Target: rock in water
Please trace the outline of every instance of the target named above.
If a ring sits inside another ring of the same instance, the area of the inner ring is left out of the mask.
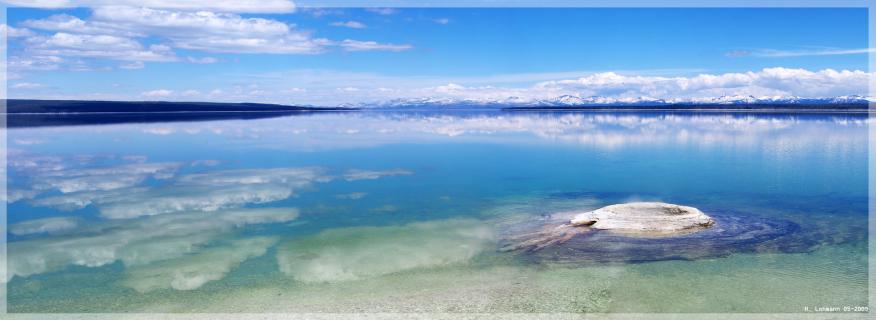
[[[575,215],[568,223],[574,227],[588,226],[593,229],[606,230],[632,236],[657,237],[687,234],[705,229],[714,225],[715,221],[697,208],[657,202],[637,202],[623,204],[611,205],[595,210]]]
[[[560,224],[548,224],[541,227],[539,231],[514,236],[509,238],[509,243],[502,248],[503,251],[521,250],[535,251],[555,245],[564,243],[580,235],[587,233],[592,230],[604,230],[610,232],[632,237],[667,237],[685,235],[706,229],[714,225],[716,221],[696,208],[671,204],[655,202],[637,202],[623,204],[611,205],[595,210],[582,213],[565,213],[560,216],[574,215],[571,220],[567,220]]]

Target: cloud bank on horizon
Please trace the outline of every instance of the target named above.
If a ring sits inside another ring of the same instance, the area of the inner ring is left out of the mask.
[[[841,9],[638,9],[571,9],[563,10],[439,8],[300,8],[288,0],[248,1],[140,1],[72,0],[28,1],[4,0],[10,7],[6,24],[0,26],[7,39],[9,98],[258,102],[331,106],[342,104],[385,104],[392,101],[436,102],[449,101],[520,103],[549,100],[582,99],[595,103],[628,102],[647,100],[696,101],[735,96],[763,99],[867,96],[872,73],[867,71],[867,57],[875,51],[867,46],[867,10]],[[505,23],[511,17],[525,25]],[[745,27],[734,22],[745,18]]]

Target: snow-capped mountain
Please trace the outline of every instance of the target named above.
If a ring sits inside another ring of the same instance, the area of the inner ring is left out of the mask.
[[[373,109],[392,108],[492,108],[515,107],[586,107],[637,106],[648,107],[671,106],[694,106],[698,105],[713,106],[779,105],[784,106],[798,105],[803,106],[828,105],[864,105],[870,102],[876,102],[876,98],[856,95],[821,98],[804,98],[793,96],[725,96],[702,98],[686,98],[664,99],[648,97],[610,97],[596,96],[584,97],[572,95],[562,95],[548,99],[531,99],[513,96],[500,99],[457,99],[446,97],[431,97],[400,99],[395,99],[379,102],[351,104],[344,105],[344,107],[369,108]]]

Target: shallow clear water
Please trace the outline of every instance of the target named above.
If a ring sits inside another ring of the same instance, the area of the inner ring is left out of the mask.
[[[805,308],[867,305],[867,116],[850,114],[590,113],[372,113],[324,113],[263,119],[72,126],[9,129],[8,134],[8,311],[13,312],[570,312],[803,312]],[[498,250],[510,236],[535,230],[553,214],[639,200],[653,200],[694,206],[717,218],[725,231],[675,239],[633,240],[608,236],[583,237],[545,250],[528,252]],[[746,233],[757,228],[768,229],[760,234]]]

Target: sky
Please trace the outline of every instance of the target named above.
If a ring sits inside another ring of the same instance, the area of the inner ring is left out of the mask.
[[[329,105],[367,103],[399,99],[467,99],[481,101],[511,99],[550,99],[565,95],[584,97],[688,99],[730,95],[824,97],[867,94],[868,56],[876,51],[868,47],[867,9],[845,8],[326,8],[299,7],[287,0],[248,1],[80,0],[28,1],[43,8],[22,8],[17,0],[10,0],[6,17],[8,94],[10,98],[259,102],[308,105]]]

